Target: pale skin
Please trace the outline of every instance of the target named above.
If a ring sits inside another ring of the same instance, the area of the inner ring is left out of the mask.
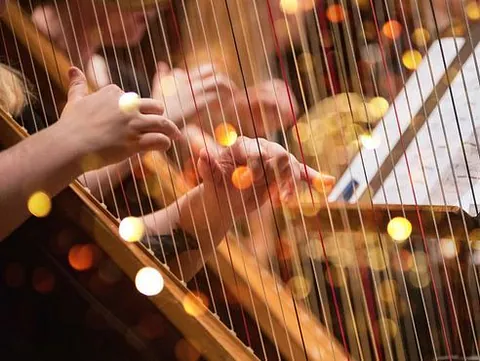
[[[87,156],[93,154],[101,161],[101,166],[115,163],[138,152],[153,150],[164,151],[170,147],[172,139],[178,139],[180,132],[173,122],[163,117],[163,104],[152,99],[140,99],[138,112],[128,114],[121,112],[118,103],[122,90],[112,85],[89,96],[86,78],[80,70],[73,68],[69,71],[70,85],[67,104],[58,122],[8,149],[0,153],[0,213],[2,217],[0,224],[0,239],[4,239],[28,218],[27,200],[33,193],[41,190],[53,197],[82,173],[82,161]]]

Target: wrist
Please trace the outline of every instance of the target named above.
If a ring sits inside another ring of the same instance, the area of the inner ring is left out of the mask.
[[[44,133],[48,133],[48,138],[55,141],[56,152],[57,151],[64,154],[65,160],[65,166],[69,168],[78,176],[82,174],[85,171],[84,166],[85,160],[89,154],[85,143],[80,140],[77,133],[73,131],[71,131],[60,122],[57,122],[49,127]]]

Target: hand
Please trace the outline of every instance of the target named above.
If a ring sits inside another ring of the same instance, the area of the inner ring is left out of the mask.
[[[234,145],[229,148],[223,148],[218,152],[202,149],[198,163],[198,171],[204,182],[205,193],[208,197],[216,192],[221,202],[225,203],[225,209],[218,210],[226,214],[230,214],[228,200],[230,200],[235,217],[245,216],[241,197],[248,212],[253,210],[267,201],[269,196],[276,196],[280,194],[282,198],[288,198],[292,192],[292,183],[298,181],[304,181],[316,186],[320,181],[326,187],[333,185],[335,178],[331,176],[321,174],[309,167],[302,164],[279,144],[262,139],[251,139],[244,137],[239,137]],[[233,184],[232,175],[239,166],[248,166],[248,171],[235,180],[245,188],[241,191]],[[259,202],[258,206],[255,199],[255,192]],[[223,181],[224,177],[226,181],[226,187]]]
[[[232,91],[236,90],[235,84],[229,78],[222,74],[215,72],[213,65],[203,65],[188,74],[183,70],[179,69],[170,70],[166,63],[160,62],[157,67],[157,72],[153,80],[152,91],[152,98],[162,101],[165,105],[166,115],[178,125],[183,123],[183,119],[187,120],[196,114],[197,110],[201,113],[207,106],[218,105],[220,101],[231,98]]]
[[[283,126],[287,129],[294,123],[294,114],[292,114],[292,105],[295,115],[298,110],[298,106],[292,91],[288,88],[283,80],[277,79],[273,79],[248,88],[248,99],[245,91],[240,91],[235,94],[233,101],[235,102],[241,123],[243,134],[252,137],[263,137],[279,129]],[[228,108],[233,111],[233,104]]]
[[[95,168],[118,162],[140,152],[151,150],[167,150],[171,144],[171,140],[179,138],[181,134],[174,123],[162,116],[163,112],[163,107],[161,103],[152,99],[139,99],[139,111],[121,112],[118,101],[123,92],[118,86],[110,85],[88,96],[88,85],[84,74],[78,68],[71,68],[69,72],[70,86],[68,94],[68,101],[58,122],[53,126],[62,127],[64,136],[71,138],[72,147],[76,147],[76,153],[81,157],[92,156],[99,160],[91,167]]]

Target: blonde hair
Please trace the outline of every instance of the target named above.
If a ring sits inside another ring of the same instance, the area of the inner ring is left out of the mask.
[[[0,106],[5,110],[14,116],[20,115],[26,103],[26,88],[24,85],[18,72],[3,64],[0,64]]]

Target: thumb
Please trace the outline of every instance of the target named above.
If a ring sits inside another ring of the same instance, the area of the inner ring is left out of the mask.
[[[164,62],[160,61],[157,65],[157,71],[159,76],[161,77],[166,75],[170,72],[170,68],[168,64]]]
[[[69,83],[68,100],[69,102],[76,101],[88,95],[88,85],[87,80],[83,72],[79,69],[75,67],[71,67],[68,73],[70,84]]]
[[[216,183],[221,182],[222,178],[222,171],[221,167],[216,159],[204,147],[199,154],[199,158],[197,163],[197,167],[200,176],[204,181],[212,183]]]

